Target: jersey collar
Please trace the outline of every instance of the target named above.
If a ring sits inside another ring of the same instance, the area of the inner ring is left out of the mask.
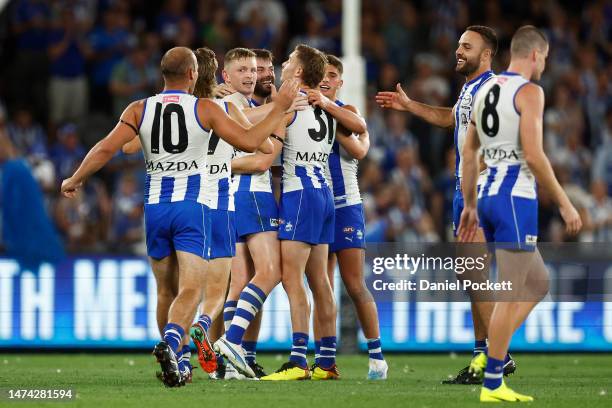
[[[169,89],[171,90],[166,90],[161,92],[161,94],[176,93],[187,94],[187,92],[182,90],[175,90]]]
[[[471,80],[464,85],[470,85],[475,82],[483,78],[483,77],[487,77],[494,74],[492,70],[489,70],[484,72],[477,77]]]

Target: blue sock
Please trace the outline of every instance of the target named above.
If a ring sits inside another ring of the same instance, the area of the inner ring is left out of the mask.
[[[504,361],[495,359],[489,356],[487,362],[486,370],[485,370],[483,386],[491,390],[493,390],[497,388],[501,385],[503,376],[503,369]]]
[[[250,364],[255,363],[256,359],[256,350],[257,342],[253,341],[242,341],[242,346],[245,351],[245,358],[247,363]]]
[[[291,362],[293,362],[300,367],[306,369],[308,368],[308,365],[306,357],[307,348],[308,340],[308,334],[304,333],[297,332],[293,334],[293,339],[291,353],[289,360]]]
[[[240,345],[245,332],[250,323],[261,308],[265,302],[266,296],[264,292],[254,284],[249,283],[240,294],[240,297],[236,307],[235,315],[229,328],[226,332],[226,339],[235,344]]]
[[[487,353],[487,343],[486,339],[484,340],[476,340],[474,344],[473,355],[474,356],[475,356],[480,353]]]
[[[319,364],[321,368],[328,369],[335,365],[336,353],[336,336],[331,336],[327,337],[321,337],[321,343]]]
[[[177,354],[179,346],[184,335],[184,329],[178,325],[173,323],[168,323],[163,330],[164,334],[163,339],[170,347],[175,354]]]
[[[182,349],[177,352],[176,357],[178,364],[179,371],[181,372],[185,371],[185,365],[183,360],[183,356]]]
[[[367,339],[367,343],[369,356],[370,359],[383,360],[384,360],[384,358],[382,352],[381,342],[380,338],[376,338],[374,339]]]
[[[315,364],[319,364],[320,354],[321,341],[319,340],[315,340],[314,345],[315,343]]]
[[[181,350],[182,358],[184,365],[190,370],[188,371],[192,371],[192,367],[190,363],[191,353],[191,349],[189,345],[184,345],[182,349]]]
[[[231,324],[231,322],[234,316],[238,301],[227,301],[224,305],[223,314],[224,326],[224,330],[227,332]]]
[[[198,319],[198,323],[203,327],[206,332],[208,332],[210,327],[212,323],[211,317],[205,314],[202,314]]]

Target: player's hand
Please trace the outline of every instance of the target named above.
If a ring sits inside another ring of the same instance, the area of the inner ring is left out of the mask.
[[[68,198],[72,198],[76,197],[78,191],[82,186],[82,182],[78,181],[76,181],[72,178],[68,178],[68,179],[63,180],[61,187],[61,192],[64,196]]]
[[[274,100],[277,105],[284,111],[288,110],[291,106],[294,100],[298,93],[299,87],[299,81],[296,79],[291,79],[284,82],[281,86]]]
[[[396,86],[396,92],[384,91],[378,92],[375,98],[376,102],[383,108],[388,108],[396,110],[405,111],[409,111],[409,106],[412,101],[406,94],[399,83]]]
[[[327,108],[331,102],[327,97],[322,94],[320,90],[309,89],[307,92],[308,97],[308,101],[312,106],[319,107],[324,110],[327,110]]]
[[[465,207],[462,212],[460,219],[459,227],[457,233],[460,242],[473,242],[476,236],[478,230],[479,222],[477,209],[474,206],[473,208]]]
[[[288,110],[287,109],[286,113],[291,113],[295,111],[302,111],[306,109],[309,105],[308,97],[304,95],[298,94],[293,100],[292,104]]]
[[[213,96],[217,98],[222,98],[226,96],[230,95],[236,92],[236,91],[231,85],[224,83],[217,85],[213,90]]]
[[[566,232],[570,235],[575,235],[579,232],[582,227],[582,222],[580,216],[578,212],[573,205],[569,204],[568,205],[559,207],[561,217],[562,217],[566,225]]]

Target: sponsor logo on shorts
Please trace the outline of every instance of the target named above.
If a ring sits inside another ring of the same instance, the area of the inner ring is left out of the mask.
[[[363,238],[363,233],[359,228],[356,233],[356,236],[358,240],[362,240]]]
[[[285,226],[285,231],[288,232],[292,231],[293,227],[292,223],[290,222],[288,222]]]
[[[278,227],[280,223],[278,219],[274,218],[270,218],[269,220],[270,222],[270,226],[273,227]]]
[[[535,245],[537,242],[538,236],[534,235],[526,235],[525,237],[525,241],[528,245],[529,244]]]
[[[345,227],[344,226],[343,231],[346,235],[347,234],[353,233],[355,230],[353,227],[349,226]]]

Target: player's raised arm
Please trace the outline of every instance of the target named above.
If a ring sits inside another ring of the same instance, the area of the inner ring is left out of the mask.
[[[477,198],[477,182],[479,171],[479,166],[478,151],[480,144],[475,126],[472,121],[468,127],[462,153],[462,159],[461,163],[463,178],[461,184],[462,193],[464,198],[464,208],[460,220],[460,224],[458,230],[458,236],[461,242],[472,242],[478,229]]]
[[[132,103],[124,110],[119,121],[115,127],[106,137],[101,140],[89,151],[79,167],[73,175],[62,182],[61,191],[65,196],[71,198],[75,197],[77,191],[85,180],[100,169],[113,158],[116,153],[127,143],[131,141],[137,133],[139,118],[142,114],[143,106],[143,101],[137,101]]]
[[[250,129],[253,125],[245,115],[242,110],[237,107],[237,106],[230,102],[226,102],[228,107],[228,115],[246,129]],[[273,152],[274,147],[272,143],[268,137],[258,148],[259,151],[269,154]]]
[[[295,80],[289,80],[284,83],[277,96],[275,105],[270,113],[260,122],[249,129],[246,129],[228,116],[217,104],[210,100],[202,99],[203,103],[198,105],[198,116],[201,122],[205,126],[210,127],[225,141],[241,150],[248,152],[254,152],[263,142],[282,122],[285,117],[285,111],[290,107],[293,100],[297,94],[299,83]]]
[[[404,91],[399,83],[396,86],[396,92],[388,91],[384,91],[378,92],[375,98],[377,103],[383,108],[387,108],[411,113],[431,124],[438,127],[447,128],[453,127],[455,123],[453,112],[453,108],[445,107],[436,107],[415,101],[409,98]]]
[[[273,151],[269,154],[259,151],[252,155],[248,155],[236,158],[231,161],[232,173],[242,174],[261,173],[271,168],[275,160],[280,154],[282,150],[286,134],[286,127],[293,119],[294,114],[286,114],[284,119],[276,130],[271,135],[269,139],[273,146]]]
[[[243,112],[251,123],[258,123],[265,118],[268,113],[273,109],[275,105],[274,101],[260,106],[249,108],[244,109]],[[291,105],[287,110],[286,113],[292,113],[292,112],[305,110],[309,105],[307,96],[298,94],[294,99]]]
[[[355,108],[351,109],[340,106],[322,94],[320,90],[308,89],[308,99],[309,103],[316,107],[319,107],[330,114],[343,126],[353,133],[361,134],[366,132],[367,128],[365,120],[357,112]]]
[[[544,93],[541,87],[533,83],[529,83],[521,88],[516,95],[515,102],[517,109],[520,114],[520,140],[526,162],[536,179],[537,183],[545,188],[551,194],[553,199],[559,207],[560,213],[566,225],[566,229],[569,234],[576,234],[582,226],[582,222],[577,211],[571,203],[567,195],[556,178],[551,165],[543,149],[543,126],[542,121],[544,105]]]

